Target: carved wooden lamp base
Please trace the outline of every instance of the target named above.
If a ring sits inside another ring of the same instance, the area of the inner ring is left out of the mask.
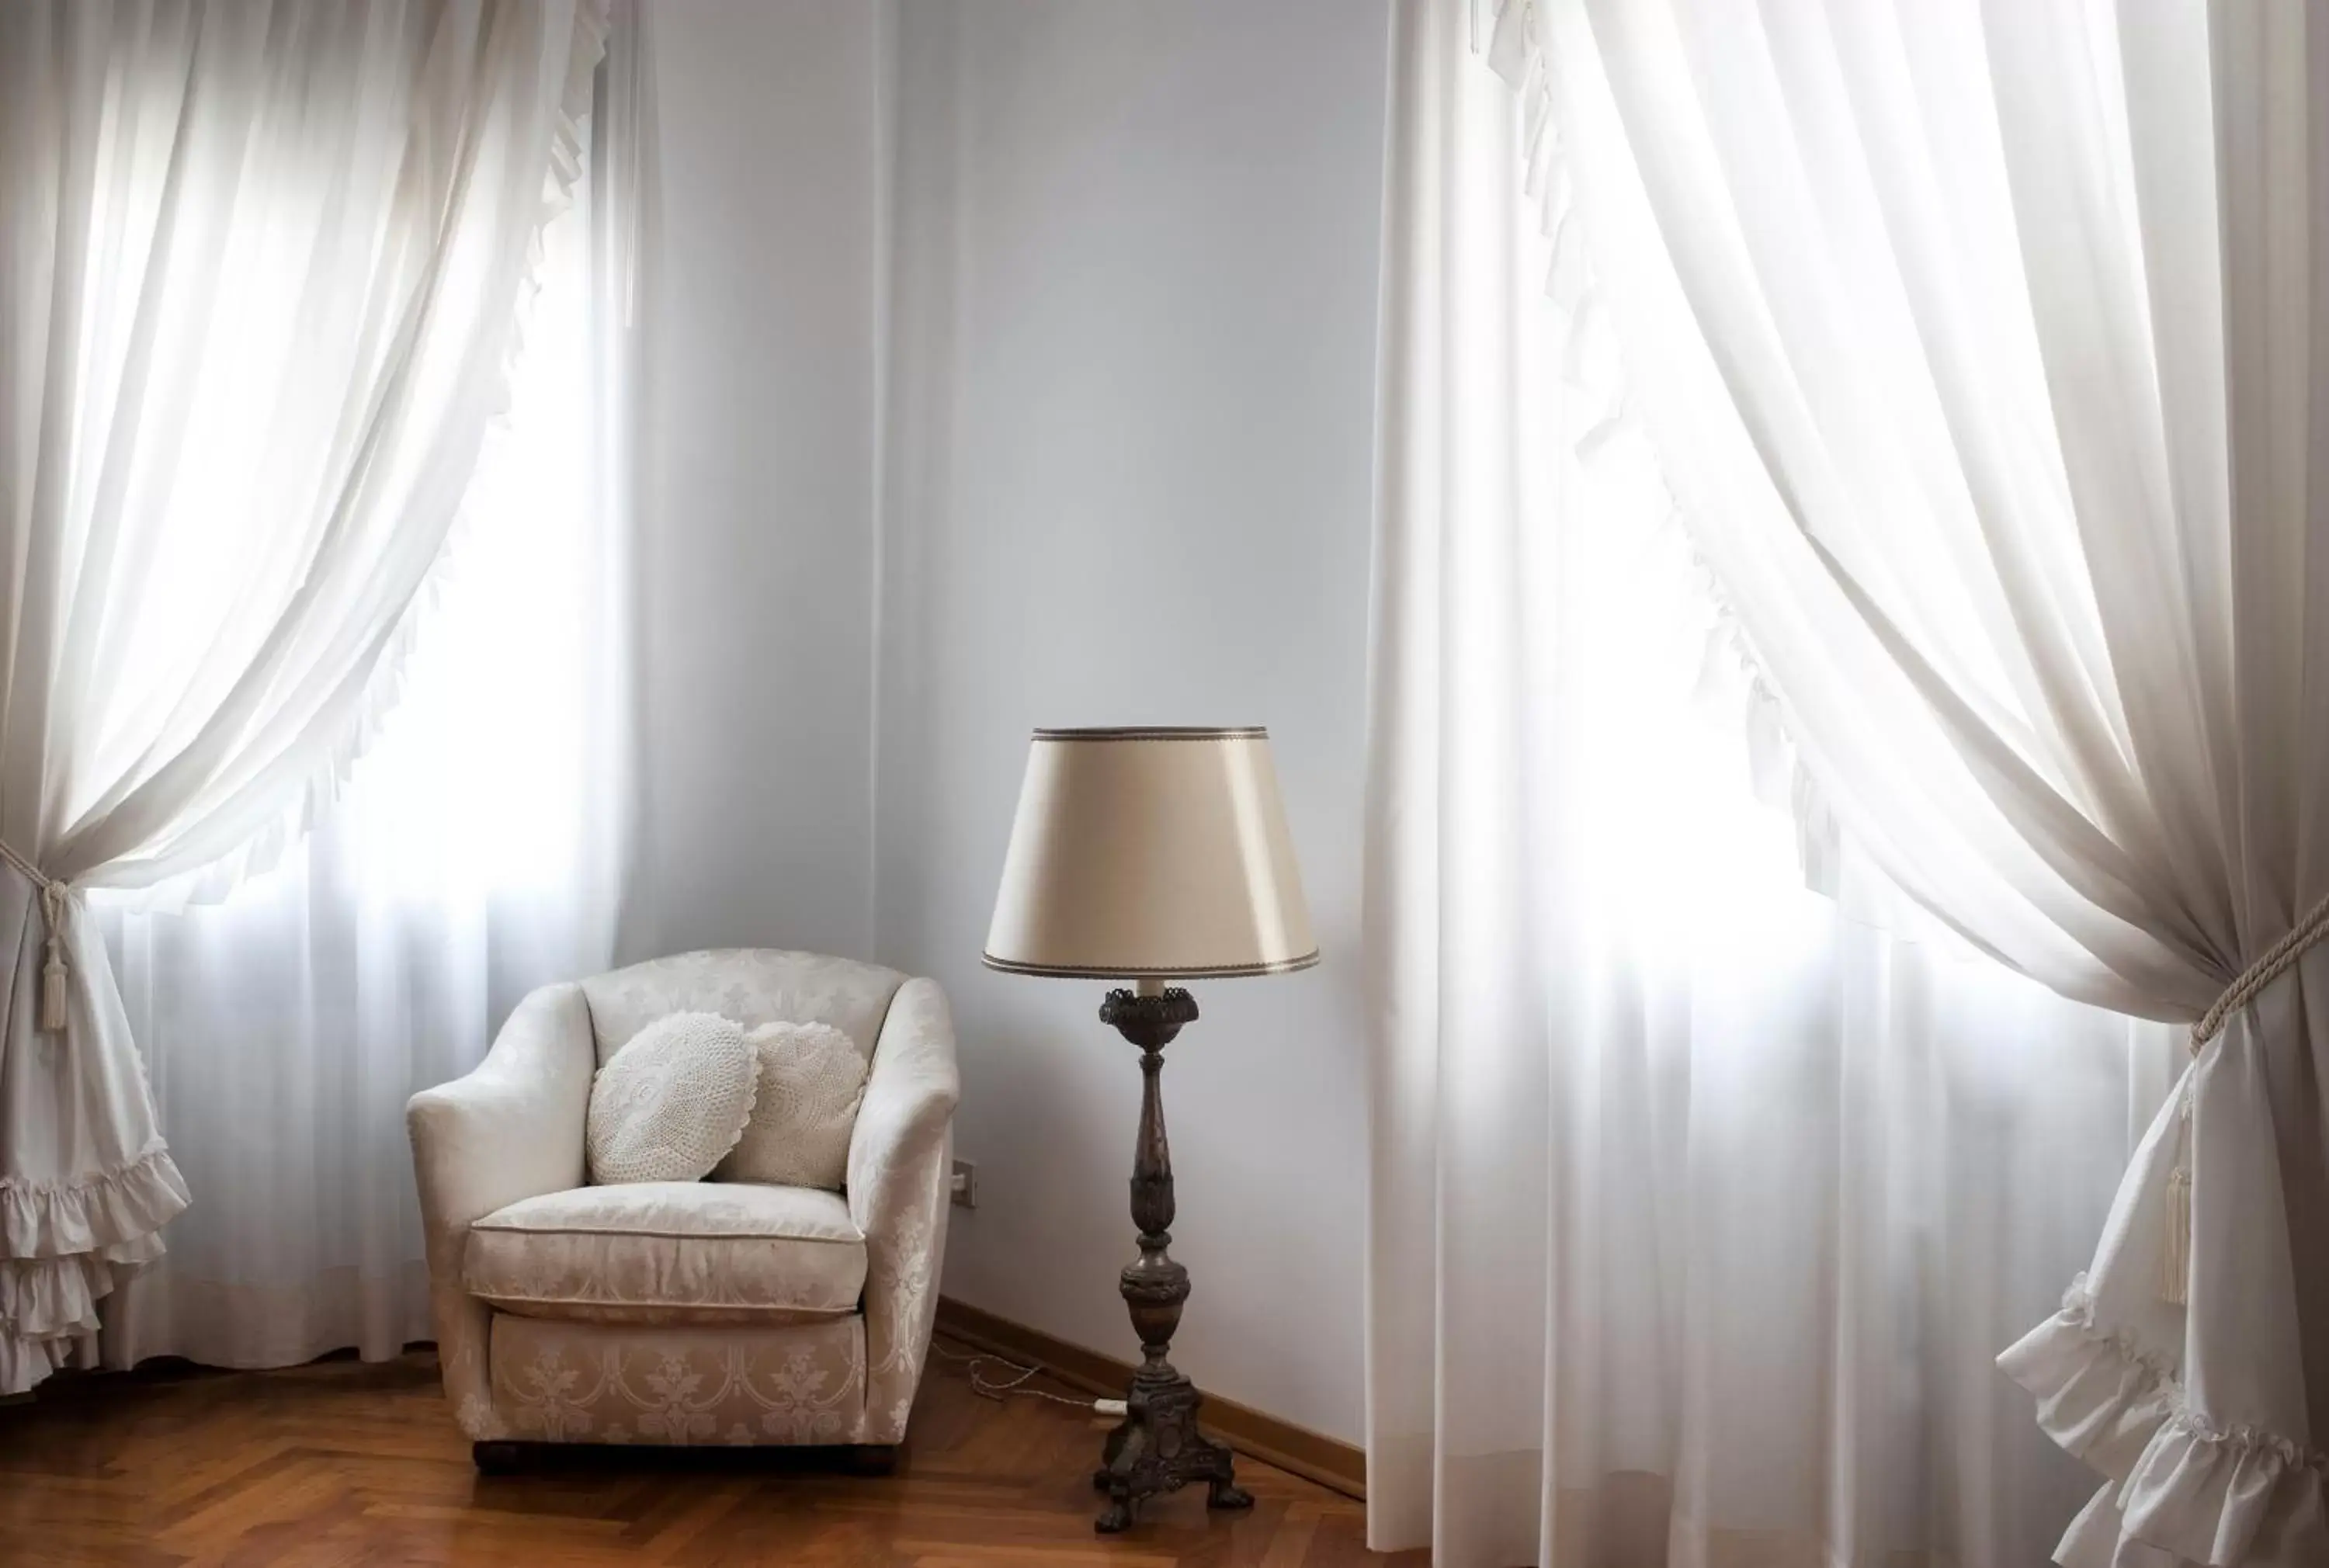
[[[1142,1050],[1144,1092],[1131,1190],[1131,1213],[1138,1230],[1139,1258],[1121,1273],[1120,1287],[1145,1355],[1127,1395],[1128,1415],[1107,1436],[1093,1485],[1110,1499],[1094,1525],[1097,1532],[1113,1534],[1129,1527],[1143,1499],[1201,1480],[1207,1482],[1209,1507],[1227,1509],[1249,1507],[1253,1498],[1235,1484],[1232,1453],[1198,1431],[1199,1392],[1166,1358],[1190,1287],[1187,1270],[1167,1253],[1175,1206],[1159,1082],[1164,1046],[1199,1013],[1189,991],[1143,980],[1137,991],[1110,991],[1098,1016]]]
[[[1095,1531],[1105,1534],[1120,1533],[1133,1523],[1139,1500],[1202,1479],[1208,1484],[1207,1507],[1221,1510],[1250,1507],[1254,1498],[1235,1483],[1232,1451],[1197,1431],[1197,1412],[1202,1399],[1184,1376],[1175,1374],[1174,1382],[1146,1394],[1136,1385],[1129,1400],[1130,1414],[1104,1440],[1102,1466],[1093,1473],[1094,1488],[1108,1494],[1110,1501],[1095,1522]]]

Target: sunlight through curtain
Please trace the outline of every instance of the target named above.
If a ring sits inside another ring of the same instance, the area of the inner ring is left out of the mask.
[[[1580,294],[1574,229],[1542,230],[1528,183],[1523,104],[1475,57],[1466,6],[1400,5],[1390,182],[1365,913],[1372,993],[1367,1429],[1370,1536],[1377,1547],[1430,1546],[1442,1568],[1675,1563],[1711,1568],[2022,1568],[2042,1558],[2094,1488],[2085,1468],[2048,1441],[1992,1358],[2053,1305],[2090,1250],[2127,1160],[2167,1095],[2183,1053],[2176,1031],[2065,1000],[1994,962],[1904,897],[1806,783],[1770,685],[1729,618],[1668,494],[1657,452],[1609,414],[1619,344],[1608,315]]]
[[[431,875],[471,889],[564,828],[559,805],[545,801],[533,839],[472,840],[454,803],[356,812],[344,852],[300,841],[339,793],[404,685],[470,686],[408,655],[423,624],[464,592],[440,568],[491,418],[504,406],[517,305],[542,248],[542,226],[576,174],[605,18],[597,2],[212,5],[90,2],[0,6],[0,510],[11,532],[0,804],[10,981],[0,1053],[0,1192],[6,1225],[0,1317],[0,1392],[30,1386],[90,1331],[118,1271],[160,1255],[159,1226],[187,1201],[133,1041],[133,1026],[184,1030],[195,1051],[155,1053],[155,1068],[226,1087],[257,1076],[241,1050],[298,1014],[349,1073],[384,1071],[335,1000],[361,991],[382,1009],[442,1005],[416,986],[391,996],[380,964],[323,962],[296,1001],[257,982],[250,948],[217,957],[244,972],[206,1028],[152,1006],[166,962],[134,1006],[121,994],[89,904],[99,889],[138,889],[155,908],[213,898],[292,857],[288,877],[362,876],[344,897],[387,905]],[[284,1125],[246,1093],[218,1130],[236,1163],[277,1141],[335,1143],[372,1130]],[[457,746],[561,724],[560,699],[531,699],[486,722],[426,717]],[[193,1198],[250,1247],[235,1180],[207,1195]],[[318,952],[316,928],[287,917],[265,935]],[[471,656],[498,657],[488,633],[470,631]]]

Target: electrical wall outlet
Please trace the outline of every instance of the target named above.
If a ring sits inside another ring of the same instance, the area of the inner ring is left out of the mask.
[[[951,1173],[951,1203],[956,1206],[975,1208],[977,1204],[977,1187],[975,1163],[966,1160],[957,1159],[952,1161]]]

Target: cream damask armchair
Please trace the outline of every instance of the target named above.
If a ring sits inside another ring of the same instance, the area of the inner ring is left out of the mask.
[[[950,1118],[959,1092],[953,1035],[944,996],[934,981],[848,960],[769,949],[690,953],[532,992],[513,1012],[483,1063],[466,1077],[414,1096],[409,1110],[444,1386],[481,1469],[505,1467],[523,1442],[858,1444],[878,1465],[902,1438],[930,1338],[949,1199]],[[845,1192],[719,1181],[587,1186],[583,1139],[594,1071],[648,1021],[681,1009],[720,1012],[749,1028],[771,1020],[830,1023],[872,1056],[849,1150]]]

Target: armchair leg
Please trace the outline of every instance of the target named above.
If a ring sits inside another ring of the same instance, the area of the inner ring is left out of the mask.
[[[487,1476],[505,1476],[516,1473],[521,1467],[523,1451],[518,1443],[505,1441],[473,1442],[473,1461],[479,1473]]]
[[[860,1444],[851,1447],[849,1465],[853,1474],[868,1477],[885,1477],[893,1473],[896,1466],[899,1446],[892,1444]]]

